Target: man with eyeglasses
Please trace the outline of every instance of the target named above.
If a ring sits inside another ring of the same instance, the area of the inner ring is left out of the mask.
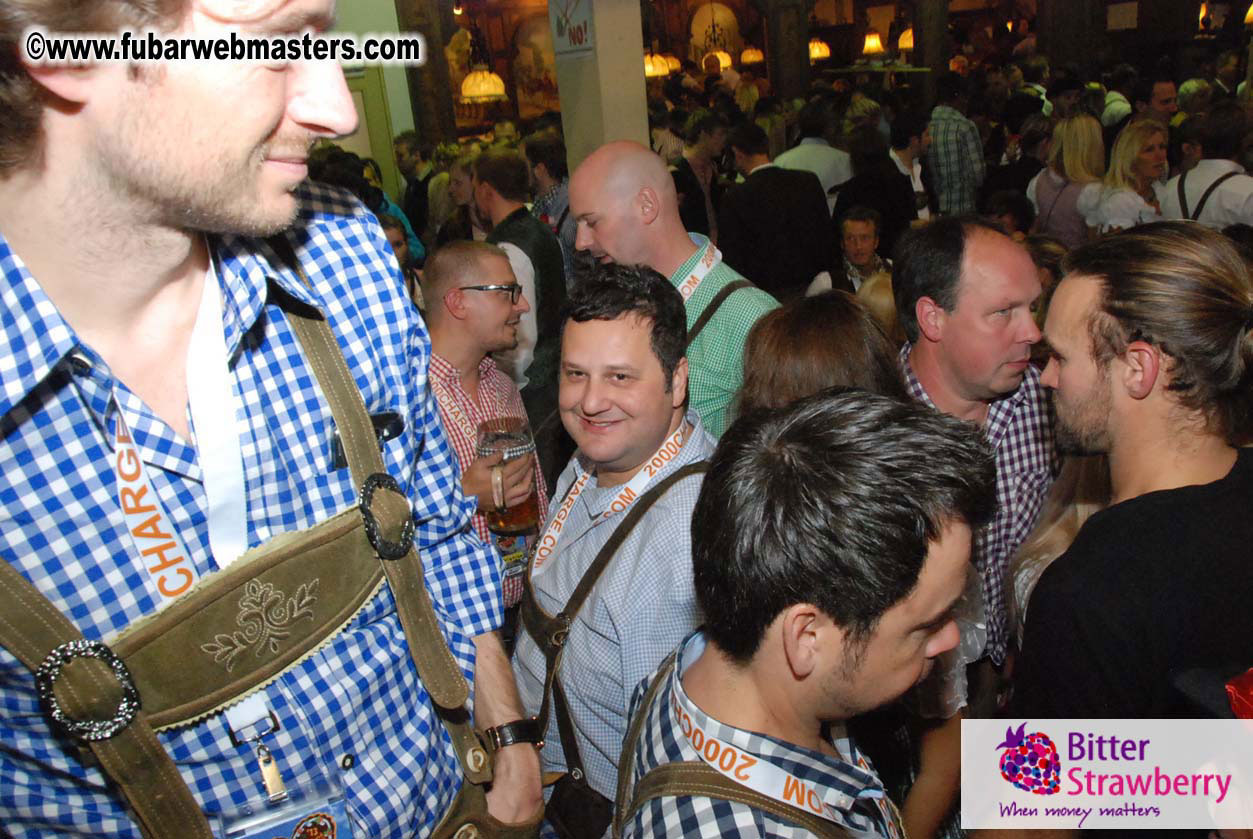
[[[551,476],[564,465],[550,442],[551,434],[557,427],[557,369],[559,354],[559,315],[566,298],[564,262],[558,241],[550,228],[529,213],[524,202],[530,198],[530,168],[522,154],[508,149],[494,149],[477,158],[474,165],[474,202],[483,217],[490,220],[492,228],[486,241],[505,248],[517,279],[533,310],[522,320],[517,349],[497,356],[497,360],[519,386],[532,426],[536,431],[542,466],[546,477]]]
[[[482,242],[457,241],[440,248],[426,263],[422,289],[428,307],[425,314],[432,341],[430,380],[447,437],[451,441],[461,467],[463,495],[478,499],[471,526],[486,544],[495,544],[484,512],[501,507],[515,506],[536,491],[540,509],[546,509],[547,498],[535,455],[502,463],[501,455],[475,457],[478,424],[501,417],[526,415],[519,389],[494,361],[490,354],[516,348],[521,317],[531,309],[502,248]],[[520,597],[521,589],[511,592],[506,580],[505,605],[509,606]]]

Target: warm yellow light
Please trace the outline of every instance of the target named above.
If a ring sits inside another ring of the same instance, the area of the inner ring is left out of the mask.
[[[914,41],[914,31],[912,27],[903,32],[900,37],[898,43],[898,49],[902,51],[911,51],[915,48]]]
[[[748,46],[741,54],[740,59],[741,65],[746,65],[760,63],[764,61],[764,55],[761,50],[752,46]]]
[[[724,50],[719,49],[708,53],[702,58],[702,67],[705,59],[712,55],[718,58],[720,71],[730,68],[732,64],[732,59],[729,53]]]
[[[866,33],[862,54],[865,55],[874,55],[881,54],[885,52],[879,33],[876,31],[872,30]]]
[[[670,71],[669,65],[663,56],[648,51],[644,56],[644,65],[646,78],[652,78],[663,77],[669,75]]]
[[[1204,20],[1209,15],[1208,4],[1204,2],[1201,3],[1198,19],[1198,27],[1203,26]]]
[[[816,38],[812,38],[808,45],[810,63],[829,58],[830,56],[830,49],[828,44],[823,40]]]
[[[679,72],[681,69],[681,63],[679,59],[668,53],[662,56],[665,60],[669,68],[670,72]]]
[[[505,100],[507,98],[503,79],[484,65],[476,65],[473,69],[462,81],[460,89],[460,97],[463,102],[474,104]]]
[[[452,10],[453,14],[459,16],[464,13],[464,9],[462,3],[458,0],[453,3]]]

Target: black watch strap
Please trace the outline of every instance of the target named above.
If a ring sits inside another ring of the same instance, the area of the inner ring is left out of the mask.
[[[483,731],[483,738],[489,751],[495,752],[508,746],[526,742],[540,748],[543,744],[543,732],[536,717],[531,717],[488,728]]]

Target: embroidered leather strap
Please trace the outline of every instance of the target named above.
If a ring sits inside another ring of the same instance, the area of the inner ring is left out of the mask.
[[[547,730],[550,705],[555,704],[562,749],[568,771],[580,781],[585,775],[575,736],[575,727],[569,711],[564,692],[557,681],[557,674],[564,645],[574,619],[613,557],[646,512],[676,483],[691,475],[702,474],[708,470],[708,461],[699,461],[679,468],[645,492],[634,502],[582,576],[561,612],[555,616],[549,616],[539,604],[534,593],[530,571],[525,575],[520,614],[524,627],[545,656],[546,663],[543,701],[537,718],[542,732]]]
[[[745,279],[738,279],[729,283],[719,290],[706,306],[688,333],[686,347],[690,348],[693,343],[728,297],[738,289],[753,287],[753,283]]]
[[[111,646],[89,641],[8,562],[0,563],[0,643],[34,672],[46,712],[62,729],[88,744],[130,804],[146,837],[211,837],[207,820],[153,730],[190,724],[258,690],[336,635],[388,578],[414,664],[455,747],[467,780],[481,785],[491,779],[490,761],[473,732],[466,704],[470,690],[438,626],[412,536],[412,514],[408,499],[384,470],[372,424],[334,336],[321,314],[273,288],[331,409],[355,485],[362,489],[361,505],[301,532],[282,534],[247,553],[223,572],[210,575],[170,607],[127,628]],[[308,281],[288,248],[288,262]]]
[[[744,804],[755,809],[768,812],[785,821],[799,825],[821,839],[847,839],[851,834],[837,825],[803,810],[776,800],[735,783],[710,767],[696,761],[669,763],[653,768],[632,788],[636,751],[647,716],[661,688],[668,680],[676,662],[677,651],[665,660],[650,684],[628,729],[620,762],[613,828],[613,839],[620,839],[625,826],[642,806],[652,799],[671,796],[697,796],[720,799]]]

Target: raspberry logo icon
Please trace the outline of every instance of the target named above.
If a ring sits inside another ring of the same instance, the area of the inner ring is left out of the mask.
[[[1058,793],[1060,785],[1060,765],[1057,748],[1051,738],[1041,732],[1024,733],[1027,726],[1025,722],[1015,730],[1007,727],[1005,740],[995,748],[1003,749],[999,764],[1002,777],[1016,787],[1035,794],[1050,795]]]

